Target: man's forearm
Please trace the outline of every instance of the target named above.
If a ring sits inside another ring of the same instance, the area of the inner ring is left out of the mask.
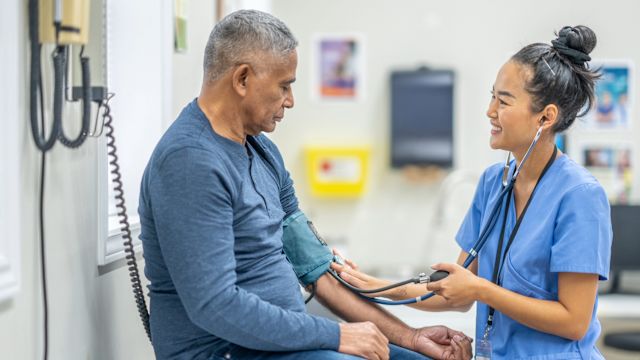
[[[381,330],[391,343],[410,349],[414,349],[414,338],[416,333],[415,329],[411,328],[399,319],[376,304],[362,299],[340,284],[335,279],[326,273],[317,280],[316,295],[319,301],[336,315],[349,322],[354,322],[371,321]]]

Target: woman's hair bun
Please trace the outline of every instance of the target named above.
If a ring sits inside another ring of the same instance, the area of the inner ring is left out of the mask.
[[[560,54],[565,56],[574,63],[579,64],[583,64],[587,61],[591,60],[589,53],[595,48],[597,41],[596,35],[588,26],[579,25],[574,27],[568,26],[563,27],[557,34],[557,38],[552,41],[552,45]]]

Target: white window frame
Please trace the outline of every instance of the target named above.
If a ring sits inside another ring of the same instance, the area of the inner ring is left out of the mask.
[[[103,266],[122,259],[126,256],[118,215],[115,212],[115,200],[111,200],[113,184],[110,180],[110,169],[106,136],[101,136],[98,148],[104,151],[96,151],[97,178],[98,182],[97,187],[98,221],[98,244],[97,259],[98,265]],[[158,119],[163,124],[168,123],[167,118],[171,116],[171,100],[173,19],[173,2],[169,0],[160,0],[159,4],[163,17],[161,33],[157,36],[167,40],[162,42],[162,52],[165,56],[157,61],[162,61],[162,98],[157,103],[162,105],[162,119]],[[110,53],[110,42],[116,41],[110,35],[114,30],[110,27],[114,25],[110,21],[110,12],[114,6],[129,6],[127,2],[117,2],[105,0],[105,7],[104,12],[105,16],[104,35],[104,52],[106,65],[104,70],[107,87],[109,89],[109,71],[110,57],[121,56],[126,54],[116,54]],[[143,250],[139,239],[140,231],[140,220],[137,214],[137,198],[132,198],[133,194],[124,193],[126,203],[128,219],[135,252],[139,253]],[[122,131],[115,128],[116,145],[118,148],[118,133]],[[126,181],[126,172],[121,180]],[[119,154],[121,160],[123,155]]]
[[[3,46],[6,50],[0,60],[0,82],[5,90],[0,96],[0,108],[4,112],[0,121],[0,170],[0,224],[3,233],[0,237],[0,302],[14,297],[18,293],[20,286],[20,215],[21,208],[19,200],[20,192],[19,175],[20,177],[19,157],[21,153],[19,145],[21,119],[27,120],[26,114],[21,110],[19,94],[23,93],[24,86],[20,78],[20,74],[26,74],[20,58],[23,49],[20,45],[27,39],[23,36],[6,36],[4,38]],[[22,2],[17,0],[12,0],[3,5],[3,10],[0,14],[0,30],[2,34],[21,34],[22,24],[20,15]]]

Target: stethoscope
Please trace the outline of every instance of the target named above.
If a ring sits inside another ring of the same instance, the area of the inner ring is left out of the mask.
[[[462,266],[467,269],[477,257],[479,253],[487,241],[499,218],[505,197],[512,191],[516,180],[521,170],[539,139],[543,130],[542,125],[537,131],[519,166],[517,166],[511,179],[508,178],[510,171],[511,153],[508,154],[503,170],[502,182],[501,184],[502,188],[491,211],[487,223],[481,231],[478,239],[469,251],[469,253]],[[367,294],[378,293],[412,283],[417,284],[423,284],[438,281],[445,278],[450,274],[446,271],[440,270],[428,275],[421,273],[412,278],[375,289],[363,289],[355,287],[347,282],[338,275],[332,268],[327,271],[343,285],[363,298],[372,302],[384,305],[406,305],[424,301],[432,297],[437,294],[432,292],[413,298],[401,300],[390,300],[378,297],[374,297],[364,296]],[[345,264],[337,255],[333,260],[341,265]]]

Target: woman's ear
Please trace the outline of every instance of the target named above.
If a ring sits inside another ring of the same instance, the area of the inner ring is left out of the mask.
[[[247,92],[247,84],[250,71],[251,70],[248,64],[241,64],[233,71],[232,76],[232,85],[234,90],[241,96],[245,96]]]
[[[545,130],[551,128],[555,125],[558,120],[558,107],[554,104],[549,104],[542,110],[540,120],[540,126],[544,128]]]

